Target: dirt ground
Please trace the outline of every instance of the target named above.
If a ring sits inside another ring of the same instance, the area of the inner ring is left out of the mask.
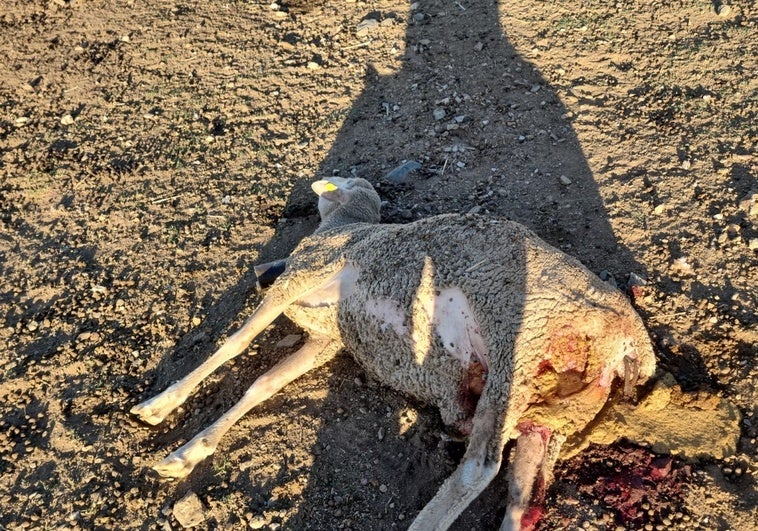
[[[405,222],[443,212],[475,211],[521,221],[548,241],[624,287],[631,273],[647,281],[634,299],[654,341],[661,368],[671,371],[684,390],[727,398],[742,414],[740,440],[731,457],[687,462],[626,443],[593,447],[560,465],[539,529],[756,529],[757,507],[758,184],[756,178],[757,10],[752,2],[589,0],[526,1],[450,0],[391,1],[3,0],[0,10],[0,513],[0,529],[178,529],[183,496],[196,494],[201,529],[404,529],[454,468],[464,444],[447,438],[436,411],[375,384],[346,356],[304,377],[236,424],[214,455],[181,482],[162,482],[150,467],[228,409],[260,373],[294,348],[276,345],[298,329],[282,320],[240,357],[220,370],[166,424],[150,429],[128,415],[129,408],[190,371],[249,315],[259,299],[251,266],[285,256],[318,221],[309,183],[319,176],[356,174],[373,181],[385,202],[384,222]],[[502,474],[456,523],[455,529],[497,529],[504,512],[506,484]],[[396,183],[384,176],[410,159],[422,166]]]

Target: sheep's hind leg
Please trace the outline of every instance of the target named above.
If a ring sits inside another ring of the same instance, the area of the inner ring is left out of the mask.
[[[332,359],[342,346],[339,342],[326,338],[310,338],[299,350],[280,362],[263,375],[259,377],[247,391],[242,399],[213,424],[204,430],[183,446],[175,451],[154,467],[162,477],[180,478],[189,474],[200,461],[213,454],[221,438],[233,425],[238,420],[252,408],[267,399],[296,378]]]
[[[207,360],[189,374],[156,396],[133,407],[130,412],[146,423],[153,425],[159,424],[174,410],[186,401],[194,388],[204,379],[224,363],[240,354],[258,334],[262,332],[285,309],[286,305],[274,304],[271,297],[267,296],[240,330],[236,332]]]
[[[546,427],[529,423],[518,426],[522,432],[516,442],[512,460],[509,464],[508,478],[509,476],[508,504],[505,517],[500,531],[524,531],[532,529],[541,516],[541,507],[547,488],[552,481],[554,466],[566,436],[553,433]]]
[[[445,482],[431,501],[423,508],[410,527],[408,531],[446,530],[460,514],[487,486],[498,473],[502,460],[503,449],[507,440],[503,432],[502,413],[492,406],[483,407],[481,400],[473,421],[473,426],[466,452],[459,466]]]

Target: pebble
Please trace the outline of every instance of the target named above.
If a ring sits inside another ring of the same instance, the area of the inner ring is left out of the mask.
[[[739,205],[742,210],[750,217],[758,217],[758,193],[752,192],[741,199]]]
[[[356,25],[356,36],[363,36],[368,33],[370,29],[375,27],[379,25],[378,20],[371,18],[366,18]]]
[[[749,241],[748,245],[750,250],[758,250],[758,238],[751,238]]]
[[[423,13],[415,13],[413,16],[413,20],[416,22],[420,22],[424,20],[425,16]]]
[[[680,275],[690,275],[695,274],[691,265],[690,265],[685,257],[675,259],[671,267],[674,272]]]
[[[566,175],[562,175],[559,177],[560,183],[566,186],[567,186],[573,183],[572,182],[570,178],[569,179]]]
[[[259,529],[263,528],[266,524],[266,520],[262,515],[257,515],[248,521],[248,526],[252,529]]]
[[[205,510],[198,496],[192,491],[188,491],[186,495],[174,504],[172,513],[182,527],[186,528],[198,525],[205,521]]]
[[[718,6],[717,11],[718,16],[722,17],[726,17],[730,14],[732,10],[731,6],[724,4],[722,4]]]
[[[276,344],[276,348],[290,348],[294,346],[299,342],[303,335],[297,334],[290,334],[285,337]]]
[[[385,175],[385,180],[398,184],[403,184],[407,182],[410,175],[414,172],[422,167],[420,163],[414,160],[410,160],[395,168]]]
[[[381,484],[379,487],[380,492],[385,493],[387,492],[388,488],[385,484]]]
[[[436,121],[442,120],[446,115],[446,111],[442,108],[440,107],[441,108],[436,108],[433,112],[433,116]]]
[[[628,287],[637,286],[647,286],[647,281],[635,273],[630,271],[627,285]]]
[[[27,324],[27,330],[31,332],[32,332],[36,331],[39,327],[39,323],[33,320]]]
[[[66,114],[61,117],[60,122],[61,124],[66,126],[74,124],[75,122],[74,118],[70,114]]]

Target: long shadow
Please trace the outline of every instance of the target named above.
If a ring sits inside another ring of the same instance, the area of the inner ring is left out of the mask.
[[[523,223],[551,244],[578,258],[593,271],[608,270],[618,278],[629,272],[645,273],[614,235],[598,189],[564,107],[537,69],[518,54],[501,26],[497,2],[487,0],[463,8],[454,2],[425,1],[417,11],[395,15],[408,25],[402,69],[382,76],[369,66],[363,92],[357,97],[316,177],[357,175],[372,181],[388,204],[383,213],[384,222],[406,222],[440,213],[476,211],[504,217]],[[385,389],[356,389],[344,383],[363,378],[362,370],[347,361],[332,364],[339,373],[330,377],[330,392],[321,407],[324,420],[315,448],[319,449],[297,514],[286,526],[293,529],[325,529],[345,525],[362,529],[404,528],[430,499],[461,457],[463,445],[437,438],[441,425],[436,417],[403,434],[397,419],[382,423],[384,407],[356,407],[367,415],[348,416],[337,423],[329,422],[345,404],[356,405],[356,391],[369,404],[378,399],[423,410],[422,417],[432,411]],[[284,215],[289,219],[262,258],[277,259],[298,242],[286,233],[293,227],[315,227],[315,202],[306,180],[295,185]],[[505,510],[505,480],[502,472],[492,486],[457,520],[457,529],[493,529],[499,526]],[[409,160],[418,161],[422,167],[399,181],[385,180],[387,172]],[[387,425],[380,453],[367,456],[365,449],[375,447],[376,425]],[[355,485],[366,485],[347,501],[334,492],[355,490]],[[514,301],[511,312],[517,316],[524,301]],[[395,14],[373,13],[378,21]],[[375,513],[378,506],[386,508],[382,514]],[[385,487],[377,492],[377,481]]]

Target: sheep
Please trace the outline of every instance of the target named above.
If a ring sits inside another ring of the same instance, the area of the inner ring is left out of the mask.
[[[154,467],[164,477],[181,478],[214,452],[223,434],[243,415],[302,374],[329,361],[344,347],[373,378],[399,391],[438,407],[444,423],[469,438],[463,460],[411,524],[410,530],[446,530],[499,472],[506,443],[515,440],[508,472],[509,490],[506,514],[501,530],[529,529],[539,516],[537,508],[552,478],[552,471],[565,438],[583,430],[608,400],[615,379],[622,380],[627,394],[653,374],[656,360],[643,323],[624,295],[600,280],[575,259],[548,245],[519,223],[475,215],[444,214],[407,224],[380,224],[380,198],[366,179],[333,177],[313,183],[322,222],[313,235],[304,239],[288,258],[250,319],[199,367],[155,397],[130,410],[146,423],[156,425],[187,399],[193,388],[223,363],[237,355],[282,312],[309,333],[305,345],[256,380],[242,399],[219,419]]]

